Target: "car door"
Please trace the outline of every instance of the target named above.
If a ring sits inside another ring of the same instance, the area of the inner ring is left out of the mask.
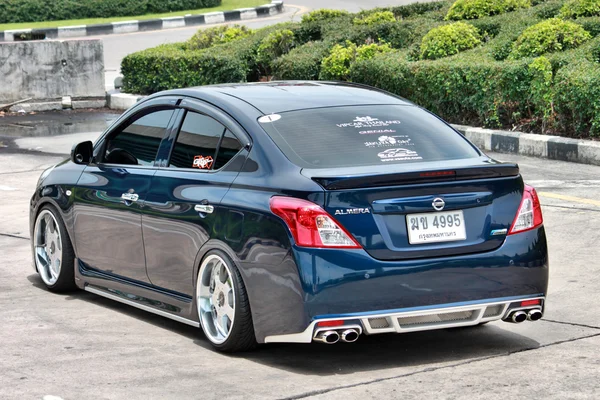
[[[183,109],[180,130],[174,130],[171,138],[172,148],[165,155],[162,165],[152,179],[152,185],[146,199],[142,222],[148,275],[153,285],[188,296],[193,294],[193,271],[197,256],[202,246],[211,238],[223,239],[221,230],[229,217],[230,211],[220,207],[220,202],[243,165],[247,152],[244,148],[249,141],[242,130],[227,116],[197,101],[185,100],[180,104]]]
[[[134,114],[109,132],[96,146],[95,162],[85,168],[74,191],[74,227],[77,256],[85,267],[149,284],[146,269],[141,224],[141,211],[150,187],[152,177],[156,172],[156,158],[170,122],[179,111],[175,107],[176,99],[163,99]]]

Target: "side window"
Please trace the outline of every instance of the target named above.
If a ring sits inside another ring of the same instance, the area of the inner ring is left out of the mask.
[[[169,167],[176,168],[196,168],[206,170],[212,170],[219,169],[229,161],[241,148],[235,137],[229,132],[225,126],[208,116],[194,112],[188,111],[185,117],[172,152]]]
[[[104,163],[148,166],[153,165],[155,158],[169,122],[175,110],[162,110],[150,113],[134,121],[108,140],[103,158]]]
[[[220,169],[232,159],[242,148],[242,146],[235,136],[228,130],[227,130],[224,135],[220,145],[216,161],[215,162],[214,169]]]

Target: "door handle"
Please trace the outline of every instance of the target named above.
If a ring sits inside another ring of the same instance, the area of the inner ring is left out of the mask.
[[[203,205],[197,205],[194,207],[195,211],[199,212],[200,213],[204,213],[209,214],[214,212],[214,207],[210,205],[206,205],[202,204]]]
[[[126,202],[134,202],[138,201],[139,197],[139,195],[134,193],[123,193],[120,198]]]

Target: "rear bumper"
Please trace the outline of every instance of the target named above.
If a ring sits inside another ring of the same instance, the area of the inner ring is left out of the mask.
[[[357,326],[361,328],[359,331],[368,335],[383,333],[402,333],[477,325],[481,323],[504,319],[508,319],[513,312],[524,309],[529,310],[538,309],[543,312],[545,298],[541,296],[520,296],[508,298],[487,300],[482,302],[471,302],[422,307],[400,310],[391,310],[341,315],[324,316],[313,320],[303,332],[292,334],[266,336],[265,343],[287,342],[292,343],[310,343],[319,332],[333,329],[341,330]],[[344,321],[342,326],[320,328],[317,324],[327,321]],[[521,302],[530,300],[539,300],[540,304],[534,306],[522,307]]]
[[[544,298],[547,292],[548,280],[548,253],[544,227],[508,237],[499,248],[489,252],[441,258],[395,261],[376,260],[363,250],[311,249],[294,247],[287,262],[269,271],[265,268],[250,270],[248,288],[257,339],[261,341],[296,341],[296,335],[304,340],[320,319],[353,319],[362,325],[364,333],[369,333],[369,327],[362,323],[365,316],[376,315],[380,318],[400,318],[422,309],[440,309],[476,305],[480,307],[498,302],[508,304],[516,299]],[[472,325],[485,321],[476,309],[465,323]],[[394,326],[388,326],[389,331],[408,331]],[[502,315],[493,318],[503,319]]]

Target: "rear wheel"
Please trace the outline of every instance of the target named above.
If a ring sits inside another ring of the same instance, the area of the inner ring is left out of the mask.
[[[204,259],[200,267],[196,287],[196,303],[201,326],[206,336],[214,347],[221,351],[228,352],[236,352],[249,350],[255,347],[256,343],[248,297],[239,272],[234,264],[227,255],[219,251],[210,251]]]
[[[36,219],[34,230],[33,245],[33,255],[37,271],[46,287],[50,290],[56,292],[61,292],[73,290],[76,288],[74,277],[74,252],[64,224],[59,214],[54,207],[47,205],[42,207]]]

